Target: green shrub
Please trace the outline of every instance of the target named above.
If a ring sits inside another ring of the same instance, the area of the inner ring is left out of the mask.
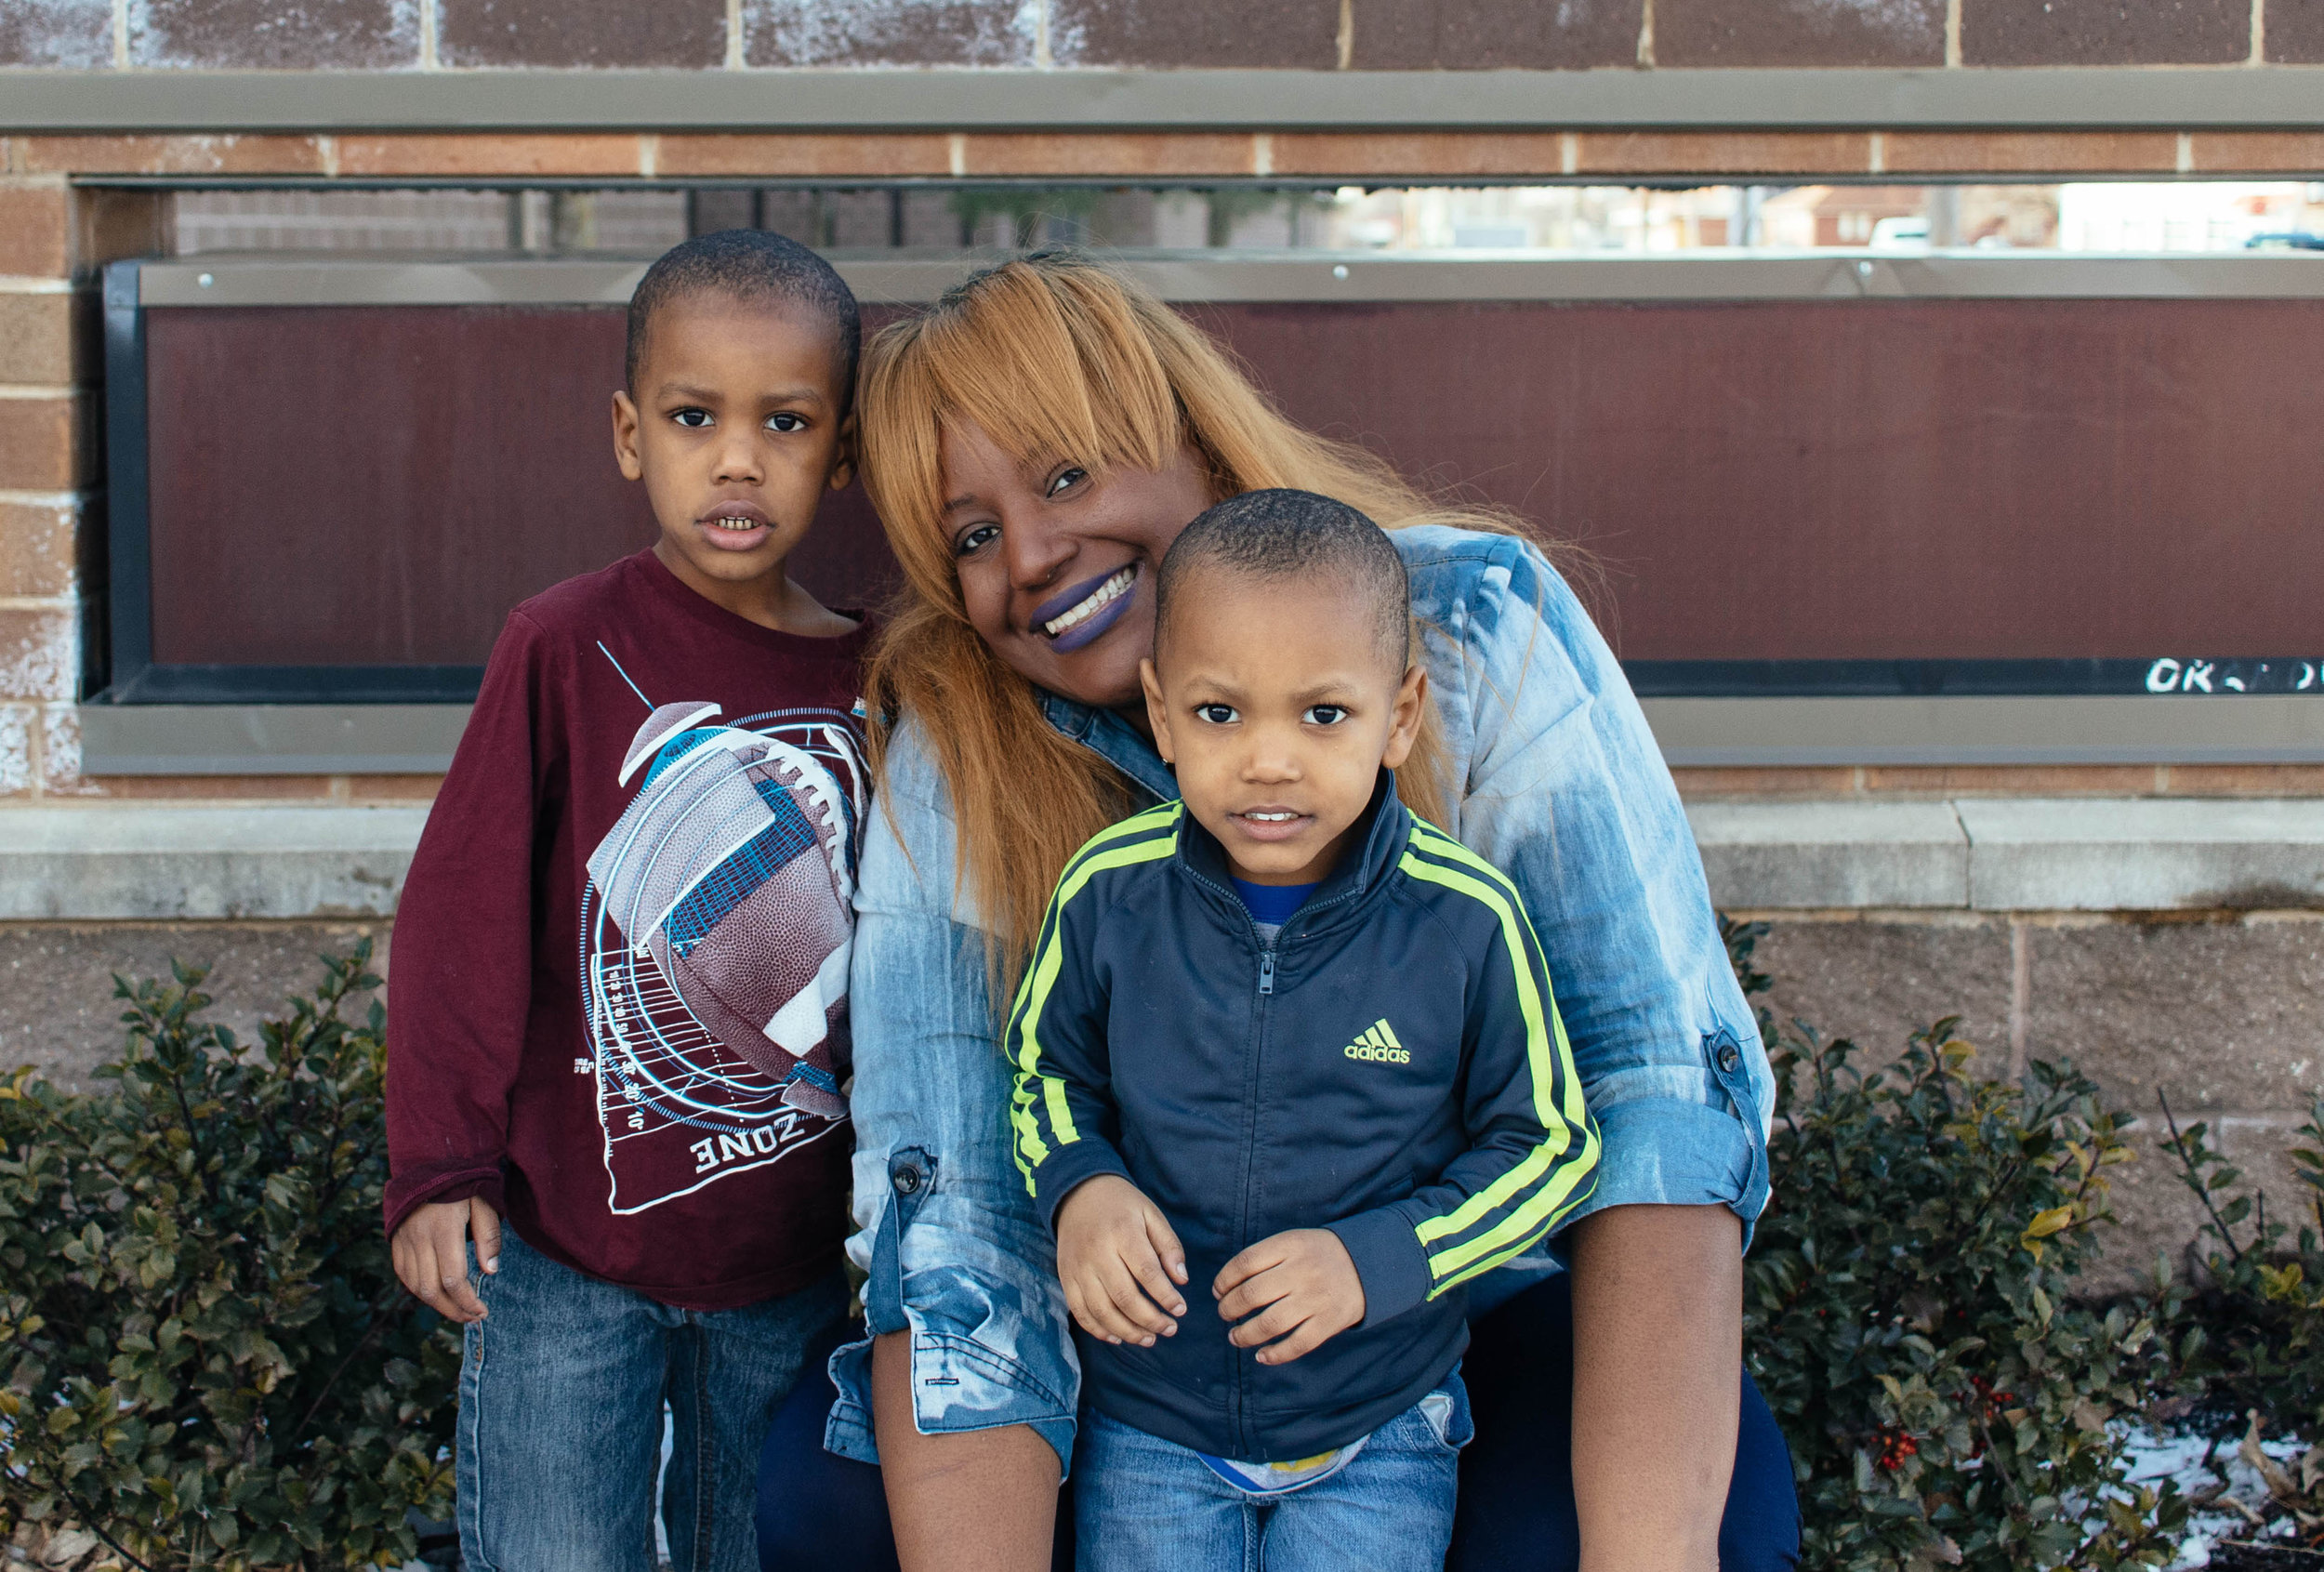
[[[361,1024],[342,1018],[350,994],[375,987],[367,942],[350,958],[328,960],[319,994],[261,1027],[262,1051],[255,1056],[223,1028],[200,1022],[202,971],[178,966],[174,984],[119,982],[130,1043],[107,1091],[70,1096],[24,1070],[0,1088],[0,1534],[24,1522],[82,1524],[130,1565],[155,1568],[326,1567],[405,1562],[416,1552],[407,1510],[445,1511],[458,1339],[395,1284],[381,1231],[383,1012],[376,1002]]]
[[[2157,1566],[2172,1560],[2187,1509],[2175,1491],[2131,1485],[2120,1417],[2142,1408],[2170,1360],[2153,1315],[2136,1305],[2093,1308],[2068,1298],[2107,1213],[2107,1169],[2133,1156],[2093,1084],[2069,1069],[2036,1063],[2026,1089],[1977,1077],[1951,1019],[1916,1034],[1897,1064],[1868,1075],[1848,1041],[1823,1042],[1804,1027],[1782,1034],[1761,1010],[1778,1082],[1776,1131],[1770,1154],[1774,1196],[1747,1265],[1746,1355],[1792,1447],[1804,1522],[1803,1565],[1817,1572],[1952,1564],[1974,1568]],[[1729,944],[1749,992],[1767,986],[1750,960],[1760,927],[1730,925]]]
[[[2189,1288],[2176,1296],[2178,1385],[2195,1399],[2187,1420],[2215,1444],[2230,1440],[2266,1489],[2261,1502],[2242,1509],[2253,1527],[2290,1524],[2313,1546],[2324,1529],[2324,1099],[2318,1099],[2291,1152],[2307,1191],[2308,1212],[2296,1228],[2267,1214],[2265,1194],[2242,1186],[2243,1173],[2210,1144],[2207,1122],[2181,1129],[2164,1102],[2169,1147],[2183,1180],[2200,1202],[2203,1215],[2194,1249],[2198,1268]],[[2266,1456],[2258,1442],[2267,1434],[2317,1443],[2287,1469]]]

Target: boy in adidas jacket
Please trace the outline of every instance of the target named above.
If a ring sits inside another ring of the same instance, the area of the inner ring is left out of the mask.
[[[1411,660],[1405,568],[1383,532],[1353,509],[1309,493],[1268,490],[1222,502],[1182,534],[1158,572],[1156,650],[1143,675],[1157,748],[1175,767],[1183,799],[1116,824],[1066,867],[1012,1011],[1004,1043],[1016,1072],[1011,1136],[1028,1186],[1057,1235],[1060,1282],[1079,1328],[1087,1412],[1076,1459],[1076,1540],[1082,1568],[1441,1568],[1451,1529],[1457,1452],[1470,1430],[1456,1367],[1466,1344],[1464,1285],[1548,1235],[1591,1190],[1599,1147],[1528,918],[1509,879],[1401,805],[1392,773],[1410,758],[1429,703],[1423,668]],[[1212,1303],[1190,1309],[1188,1285],[1208,1288]]]

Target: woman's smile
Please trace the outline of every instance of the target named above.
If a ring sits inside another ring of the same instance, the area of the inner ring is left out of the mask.
[[[1134,562],[1093,581],[1086,581],[1046,601],[1034,612],[1035,625],[1063,653],[1087,646],[1115,625],[1129,608],[1139,571]],[[1062,602],[1065,609],[1049,615]]]

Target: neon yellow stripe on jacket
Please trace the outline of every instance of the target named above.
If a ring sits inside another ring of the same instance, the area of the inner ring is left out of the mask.
[[[1016,1135],[1016,1161],[1030,1194],[1034,1193],[1033,1170],[1050,1155],[1052,1139],[1059,1146],[1079,1140],[1062,1078],[1039,1072],[1039,1023],[1063,965],[1062,918],[1064,908],[1099,873],[1172,856],[1177,849],[1178,836],[1152,833],[1175,825],[1182,806],[1174,801],[1136,815],[1099,835],[1070,862],[1046,913],[1041,938],[1010,1014],[1010,1036],[1017,1041],[1011,1124]],[[1042,1128],[1044,1114],[1049,1127],[1046,1139]]]
[[[1505,1208],[1514,1208],[1485,1234],[1429,1253],[1433,1297],[1516,1256],[1545,1233],[1580,1198],[1575,1191],[1595,1173],[1599,1139],[1583,1105],[1567,1040],[1553,1000],[1539,987],[1529,958],[1539,952],[1522,905],[1505,878],[1465,847],[1416,821],[1413,842],[1462,866],[1450,868],[1406,852],[1400,863],[1406,874],[1474,898],[1496,916],[1512,965],[1515,988],[1526,1032],[1526,1057],[1537,1118],[1546,1136],[1525,1158],[1449,1214],[1422,1222],[1416,1231],[1423,1246],[1465,1234]],[[1561,1163],[1579,1133],[1580,1146],[1571,1158]]]

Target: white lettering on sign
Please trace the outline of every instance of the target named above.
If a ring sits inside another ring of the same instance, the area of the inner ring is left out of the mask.
[[[2181,670],[2180,662],[2167,657],[2154,661],[2146,675],[2146,687],[2150,693],[2164,694],[2171,693],[2175,689]]]
[[[2191,692],[2199,688],[2205,693],[2212,693],[2212,677],[2215,664],[2208,661],[2189,660],[2181,682],[2181,692]]]

